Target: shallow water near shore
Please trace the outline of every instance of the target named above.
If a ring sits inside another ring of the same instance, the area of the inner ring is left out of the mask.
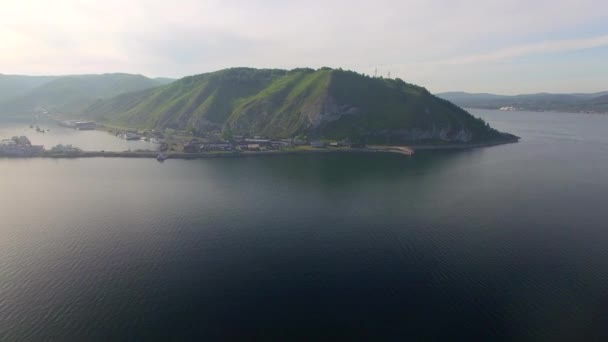
[[[35,122],[31,120],[14,120],[0,119],[0,139],[9,139],[13,136],[27,136],[34,145],[43,145],[47,150],[59,144],[66,145],[72,145],[86,151],[108,151],[119,152],[131,150],[158,150],[158,145],[149,142],[139,141],[128,141],[117,137],[107,132],[98,130],[88,131],[81,131],[70,128],[63,127],[52,121],[47,121]],[[37,132],[35,127],[37,126],[46,131],[43,133]],[[34,128],[29,128],[32,124]]]
[[[460,151],[422,151],[412,158],[390,154],[322,154],[199,160],[169,160],[161,164],[153,160],[100,158],[65,160],[41,159],[0,159],[0,340],[55,340],[279,339],[297,336],[323,340],[350,337],[407,339],[566,340],[600,340],[608,337],[608,235],[605,202],[608,186],[608,116],[559,113],[502,112],[470,110],[498,129],[521,136],[520,143]],[[0,124],[0,132],[12,133]],[[62,143],[77,144],[64,137]]]

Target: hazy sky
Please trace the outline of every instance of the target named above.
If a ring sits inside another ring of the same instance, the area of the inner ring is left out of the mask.
[[[62,74],[120,72],[139,73],[149,76],[179,77],[236,66],[288,68],[331,66],[373,74],[376,67],[383,76],[390,71],[391,75],[426,87],[433,92],[456,90],[503,93],[596,91],[608,90],[608,0],[388,0],[362,1],[348,0],[264,1],[226,0],[220,1],[168,0],[0,0],[0,74]]]

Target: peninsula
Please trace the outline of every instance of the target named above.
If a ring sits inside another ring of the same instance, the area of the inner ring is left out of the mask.
[[[324,68],[316,69],[302,68],[290,70],[238,68],[232,68],[210,73],[186,77],[166,84],[122,93],[112,97],[101,97],[83,109],[81,100],[77,112],[63,106],[63,112],[57,112],[55,107],[34,103],[22,109],[24,113],[74,120],[76,129],[90,129],[93,121],[97,123],[97,127],[129,140],[142,139],[159,142],[160,151],[170,158],[190,158],[223,155],[258,155],[296,153],[362,151],[403,153],[403,146],[409,151],[416,149],[468,148],[516,142],[518,137],[495,130],[485,122],[450,102],[433,95],[427,89],[401,80],[370,76],[340,69]],[[40,155],[51,157],[99,156],[148,157],[154,152],[105,152],[101,151],[61,153],[46,151]],[[93,98],[97,94],[87,92],[87,98]]]
[[[16,137],[0,140],[0,158],[50,158],[57,159],[94,158],[98,157],[107,158],[155,158],[160,161],[168,159],[191,159],[228,158],[254,156],[275,156],[291,154],[332,153],[392,153],[411,157],[419,150],[429,150],[466,149],[490,146],[512,142],[517,142],[518,138],[511,135],[506,135],[500,140],[471,144],[443,144],[412,146],[365,145],[358,143],[350,143],[345,141],[328,143],[321,141],[306,142],[298,140],[288,140],[276,141],[264,139],[242,139],[238,145],[234,141],[217,143],[197,145],[191,141],[184,145],[182,150],[168,152],[168,146],[164,141],[161,145],[162,152],[146,150],[126,151],[84,151],[71,145],[58,145],[48,150],[40,145],[32,145],[29,139],[25,136]]]

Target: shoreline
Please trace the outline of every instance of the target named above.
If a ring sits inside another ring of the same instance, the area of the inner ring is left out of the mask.
[[[186,160],[220,158],[235,158],[253,156],[275,156],[297,154],[340,153],[389,153],[398,154],[410,157],[415,155],[416,151],[445,150],[463,150],[494,146],[519,142],[519,137],[512,136],[507,139],[473,144],[420,145],[401,146],[381,145],[373,145],[363,148],[333,148],[329,147],[316,149],[302,149],[259,151],[222,152],[189,153],[177,152],[143,151],[139,152],[133,151],[114,152],[108,151],[86,151],[70,154],[54,153],[47,151],[41,155],[27,156],[0,156],[0,159],[27,159],[36,158],[59,159],[102,158],[141,158],[148,159],[152,158],[156,159],[161,153],[165,154],[166,159],[179,159]]]
[[[415,150],[447,150],[468,149],[472,149],[485,147],[489,147],[507,144],[518,143],[520,138],[514,136],[508,140],[498,141],[493,141],[482,143],[469,144],[461,145],[452,144],[446,145],[415,145],[409,146]]]

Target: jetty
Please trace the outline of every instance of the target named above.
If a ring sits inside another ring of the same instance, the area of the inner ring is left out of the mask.
[[[227,151],[199,152],[195,153],[177,152],[141,151],[125,151],[121,152],[109,151],[82,151],[74,153],[66,153],[50,151],[46,151],[38,156],[40,158],[72,159],[81,158],[149,158],[158,159],[159,155],[163,155],[163,160],[170,159],[183,159],[190,160],[194,159],[227,158],[257,156],[274,156],[296,154],[312,154],[335,153],[394,153],[407,156],[414,156],[414,150],[408,147],[402,146],[370,146],[362,148],[338,148],[316,149],[292,149],[257,151]]]

